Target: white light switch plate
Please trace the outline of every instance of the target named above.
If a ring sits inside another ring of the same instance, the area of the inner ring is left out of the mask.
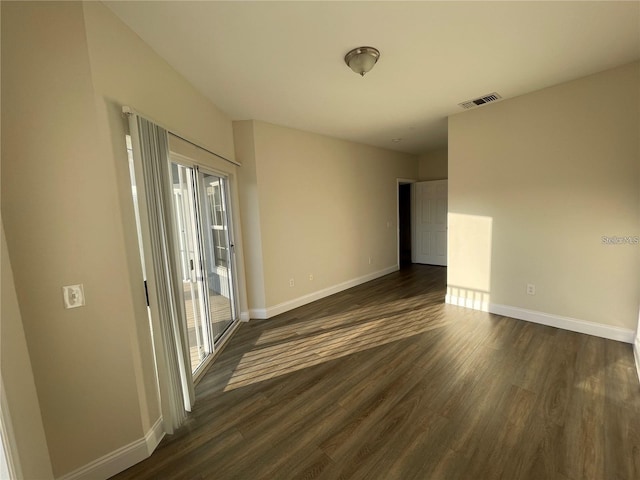
[[[83,287],[82,283],[77,285],[63,286],[63,295],[64,305],[66,309],[80,307],[85,305],[85,300]]]

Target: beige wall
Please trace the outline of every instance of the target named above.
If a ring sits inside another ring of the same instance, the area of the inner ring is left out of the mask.
[[[610,235],[639,235],[640,149],[638,138],[640,127],[640,64],[636,63],[453,116],[449,120],[449,259],[448,282],[451,287],[460,287],[459,293],[487,294],[489,303],[514,307],[634,330],[637,322],[640,285],[640,247],[636,245],[605,246],[600,237]],[[537,295],[526,295],[526,283],[536,284]]]
[[[230,119],[162,59],[107,8],[98,2],[84,2],[84,11],[87,33],[88,50],[92,76],[96,93],[105,104],[128,105],[165,127],[228,159],[235,159],[232,126]]]
[[[417,174],[417,157],[260,122],[253,122],[250,126],[244,124],[236,128],[253,128],[253,150],[258,202],[261,242],[265,306],[269,308],[395,266],[397,262],[397,178],[415,178]],[[255,249],[259,248],[255,240],[247,235],[244,241]],[[295,287],[288,286],[290,278],[295,279]],[[259,298],[261,292],[253,292],[253,298]]]
[[[432,151],[422,154],[418,158],[418,177],[419,181],[427,181],[447,179],[448,177],[448,151],[446,147],[445,148]]]
[[[3,417],[9,414],[18,458],[14,459],[18,464],[24,479],[49,479],[53,478],[40,409],[24,332],[13,279],[13,275],[7,249],[4,228],[2,226],[2,239],[0,263],[2,275],[1,280],[0,367],[3,386],[9,412],[3,411]]]
[[[254,140],[254,121],[238,121],[233,123],[235,150],[238,160],[242,162],[242,167],[238,171],[239,191],[242,208],[241,223],[245,240],[244,245],[244,258],[247,272],[246,281],[248,304],[251,309],[266,309],[265,296],[265,281],[263,265],[262,240],[260,221],[258,187],[256,169],[256,160]]]
[[[2,214],[21,312],[54,474],[58,476],[131,442],[143,434],[129,336],[125,334],[133,321],[130,296],[125,281],[126,266],[114,186],[113,162],[105,163],[95,149],[98,142],[94,97],[84,28],[82,3],[55,4],[3,3],[2,28]],[[84,283],[87,306],[66,311],[62,306],[61,286]]]
[[[99,2],[2,3],[2,214],[20,311],[54,476],[65,474],[143,438],[160,415],[154,380],[152,351],[145,308],[130,191],[124,138],[126,123],[119,111],[124,103],[230,159],[233,155],[232,125],[229,119],[185,81]],[[87,303],[84,307],[65,311],[62,304],[61,286],[83,282]]]

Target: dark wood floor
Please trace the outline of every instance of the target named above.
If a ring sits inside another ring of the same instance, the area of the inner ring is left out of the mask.
[[[640,479],[640,390],[630,345],[444,304],[446,268],[415,266],[270,319],[243,324],[197,388],[197,403],[186,425],[174,435],[165,438],[151,457],[114,478],[121,479],[344,479],[559,479]]]

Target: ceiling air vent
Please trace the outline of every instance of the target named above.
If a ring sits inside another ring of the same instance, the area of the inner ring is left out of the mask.
[[[479,98],[460,103],[459,104],[462,108],[467,109],[473,108],[484,104],[496,101],[502,98],[498,93],[494,92],[483,96]]]

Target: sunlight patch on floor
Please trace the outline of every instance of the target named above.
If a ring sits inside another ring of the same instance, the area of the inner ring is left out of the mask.
[[[433,314],[418,310],[410,312],[395,314],[334,329],[282,342],[262,348],[258,348],[244,354],[224,389],[227,391],[276,377],[379,346],[400,340],[447,325],[449,321],[441,318],[433,319]],[[320,325],[324,319],[317,320]]]
[[[421,295],[415,297],[400,299],[379,304],[363,306],[334,315],[330,315],[304,322],[295,322],[291,325],[281,327],[270,330],[261,335],[255,345],[261,345],[279,341],[283,341],[289,338],[321,331],[326,331],[343,325],[346,323],[352,323],[363,321],[368,321],[386,316],[401,314],[408,311],[413,314],[420,306],[424,305],[425,299],[425,295]]]

